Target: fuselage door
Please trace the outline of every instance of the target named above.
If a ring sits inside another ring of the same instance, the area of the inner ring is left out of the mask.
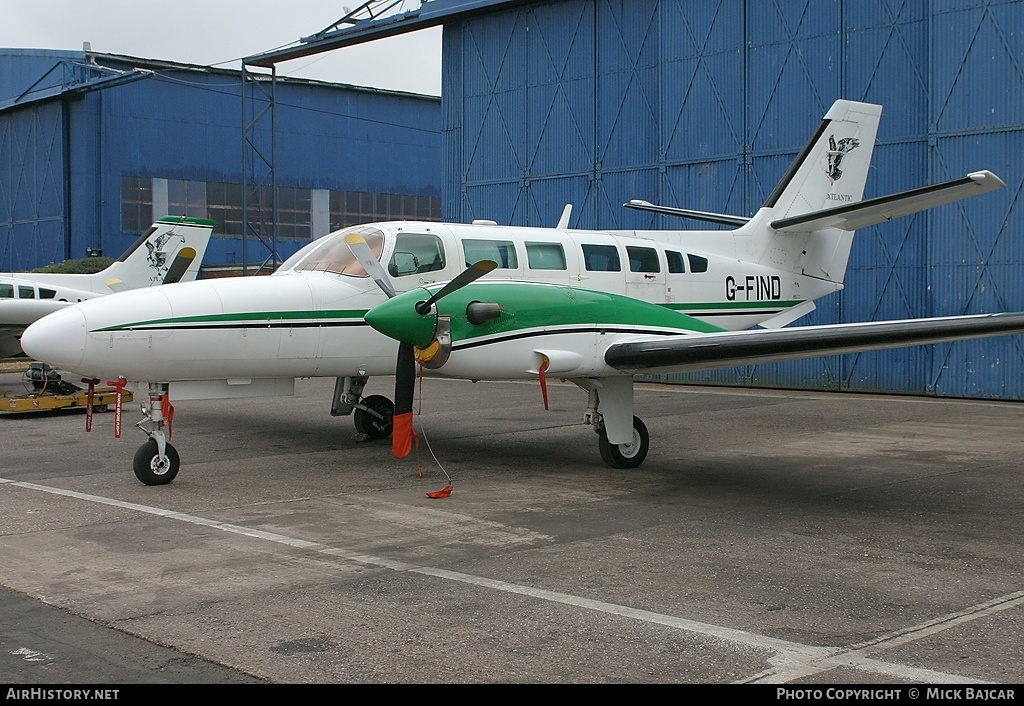
[[[626,260],[624,264],[625,284],[625,295],[653,303],[664,303],[666,295],[666,265],[658,248],[644,244],[625,244]]]

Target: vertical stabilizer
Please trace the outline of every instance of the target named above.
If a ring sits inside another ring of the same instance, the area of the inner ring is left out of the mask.
[[[826,114],[817,129],[749,224],[740,228],[746,232],[763,236],[760,261],[777,268],[788,269],[806,276],[837,284],[843,283],[854,232],[836,227],[811,226],[799,232],[778,232],[771,226],[780,220],[862,202],[882,106],[838,99]]]
[[[160,219],[145,233],[111,266],[93,276],[106,288],[116,291],[152,286],[196,279],[212,233],[213,221],[195,218],[167,216]]]
[[[825,115],[818,129],[803,149],[766,201],[763,207],[772,209],[772,219],[790,217],[827,208],[859,202],[863,197],[882,106],[839,99]]]

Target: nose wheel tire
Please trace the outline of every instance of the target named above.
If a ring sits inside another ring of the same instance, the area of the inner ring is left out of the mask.
[[[599,434],[599,448],[600,454],[605,463],[614,468],[636,468],[644,461],[649,449],[649,435],[646,427],[642,420],[633,416],[633,441],[626,444],[611,444],[608,440],[606,431],[602,429]]]
[[[364,409],[356,408],[353,413],[353,421],[356,431],[367,436],[372,439],[385,439],[391,435],[393,427],[394,404],[388,398],[381,395],[371,395],[362,399],[360,403],[371,410],[380,414],[382,419]]]
[[[179,469],[179,456],[175,448],[169,444],[165,444],[165,458],[161,461],[158,455],[157,444],[155,440],[151,438],[140,447],[135,454],[133,462],[133,470],[138,480],[147,485],[157,485],[168,484],[175,478]]]

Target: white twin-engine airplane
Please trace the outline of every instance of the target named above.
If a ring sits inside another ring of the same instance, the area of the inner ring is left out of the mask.
[[[16,357],[23,353],[19,340],[26,327],[45,315],[79,302],[120,291],[196,279],[212,233],[213,221],[183,217],[167,216],[157,220],[119,259],[100,272],[92,274],[27,273],[0,273],[0,358]]]
[[[629,205],[737,225],[732,231],[597,231],[568,229],[568,206],[556,228],[505,227],[479,221],[469,224],[389,222],[347,228],[314,241],[291,257],[270,277],[232,278],[170,285],[83,302],[40,320],[21,339],[30,355],[61,370],[149,385],[140,428],[150,437],[135,454],[134,473],[144,484],[170,483],[179,469],[179,455],[168,442],[169,400],[292,393],[295,377],[337,377],[331,414],[354,414],[355,429],[377,439],[391,435],[396,457],[409,450],[415,358],[436,375],[473,379],[537,379],[546,398],[546,378],[570,380],[588,393],[584,421],[596,429],[601,457],[613,467],[637,467],[648,453],[648,431],[633,411],[633,373],[686,371],[1024,332],[1024,313],[983,315],[782,328],[813,309],[813,300],[841,289],[854,230],[1005,186],[996,175],[984,170],[950,182],[862,201],[881,106],[839,100],[753,218],[663,208],[639,201]],[[380,395],[361,396],[369,376],[396,375],[396,403]]]

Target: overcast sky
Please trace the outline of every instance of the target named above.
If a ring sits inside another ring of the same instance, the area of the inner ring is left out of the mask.
[[[293,0],[289,2],[261,0],[173,0],[162,2],[139,0],[0,0],[0,47],[81,50],[84,42],[90,42],[94,51],[237,69],[241,58],[290,45],[329,26],[346,14],[346,8],[361,4],[360,0],[349,0],[345,3],[329,0]],[[435,95],[440,95],[441,28],[438,27],[278,64],[278,75],[299,77]],[[405,9],[414,9],[419,2],[407,1]]]

